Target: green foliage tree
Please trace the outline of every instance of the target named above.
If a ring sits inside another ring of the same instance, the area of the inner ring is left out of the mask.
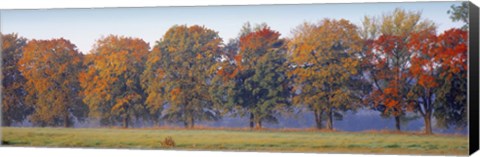
[[[30,110],[30,108],[24,100],[27,93],[24,88],[26,80],[21,73],[18,68],[17,62],[22,58],[23,54],[23,48],[26,44],[27,40],[22,37],[20,37],[16,34],[8,34],[4,35],[2,33],[0,38],[2,42],[1,44],[2,48],[1,50],[2,62],[2,76],[1,74],[2,87],[1,91],[2,95],[2,114],[2,126],[9,126],[16,122],[20,122],[24,121]]]
[[[85,106],[78,95],[80,88],[79,86],[78,75],[80,71],[83,57],[77,50],[76,46],[66,39],[60,38],[61,39],[41,40],[32,40],[27,43],[24,48],[24,55],[18,62],[19,70],[25,78],[27,80],[24,87],[28,93],[26,99],[27,103],[32,105],[34,112],[30,118],[31,123],[42,126],[57,126],[63,124],[64,127],[69,127],[73,125],[73,119],[82,120],[85,116],[86,110]]]
[[[146,58],[149,52],[149,45],[143,39],[120,36],[111,35],[106,37],[99,39],[90,54],[87,55],[84,63],[86,68],[81,74],[79,78],[83,90],[82,95],[84,96],[83,100],[88,106],[90,110],[90,117],[99,118],[102,125],[112,125],[121,120],[123,128],[128,128],[133,118],[148,118],[140,116],[147,111],[144,102],[146,96],[141,86],[140,77],[145,67]]]
[[[238,51],[227,51],[226,58],[219,67],[214,83],[221,82],[220,89],[213,95],[217,95],[219,102],[224,102],[224,105],[237,115],[244,116],[249,115],[250,121],[250,127],[261,128],[263,122],[278,122],[276,117],[284,108],[290,104],[290,90],[289,79],[287,75],[288,66],[286,60],[286,52],[285,41],[279,38],[280,34],[272,30],[267,25],[260,25],[254,30],[248,28],[243,30],[238,41]]]
[[[291,55],[291,62],[297,67],[291,72],[295,81],[296,92],[298,91],[293,100],[297,104],[305,106],[314,112],[315,122],[318,129],[322,128],[322,114],[325,112],[327,116],[327,129],[333,129],[333,118],[334,114],[341,115],[341,111],[356,108],[355,106],[361,103],[355,95],[356,91],[348,83],[354,81],[355,76],[359,75],[358,69],[359,63],[358,54],[361,50],[361,39],[358,35],[357,31],[357,27],[346,20],[334,20],[326,19],[317,24],[306,23],[298,27],[294,32],[294,36],[290,43]]]
[[[450,10],[447,11],[448,15],[449,13],[450,15],[451,20],[455,22],[457,21],[461,21],[465,23],[462,27],[463,30],[468,30],[469,22],[469,10],[468,1],[465,1],[461,3],[462,4],[458,6],[452,5]]]
[[[220,113],[215,107],[209,92],[213,75],[212,69],[220,56],[222,40],[215,31],[201,26],[196,25],[188,27],[184,25],[170,27],[162,39],[157,42],[147,62],[147,68],[143,74],[143,86],[148,96],[146,102],[152,112],[158,113],[161,109],[165,110],[163,117],[168,121],[183,122],[186,128],[194,128],[195,121],[210,120],[216,120],[220,118]]]
[[[453,127],[458,128],[463,128],[468,126],[468,113],[467,92],[468,88],[466,74],[467,76],[467,70],[462,70],[457,73],[452,75],[452,79],[444,80],[444,85],[439,87],[443,90],[439,95],[438,98],[443,104],[435,108],[433,115],[436,120],[436,126],[440,128],[449,128]]]

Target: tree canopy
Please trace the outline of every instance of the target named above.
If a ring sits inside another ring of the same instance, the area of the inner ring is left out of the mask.
[[[28,94],[25,100],[34,108],[34,112],[30,118],[31,122],[37,125],[44,126],[56,126],[61,124],[65,127],[72,126],[73,118],[77,118],[77,120],[82,120],[85,116],[86,110],[83,105],[81,99],[78,95],[80,88],[78,80],[78,75],[81,69],[83,55],[77,51],[76,46],[66,39],[60,38],[61,39],[41,40],[30,40],[25,46],[23,56],[18,62],[19,70],[25,78],[27,80],[24,87]]]
[[[17,62],[22,58],[23,54],[23,48],[26,44],[27,40],[22,37],[20,37],[16,34],[7,34],[5,35],[1,34],[2,45],[1,49],[2,63],[2,73],[1,77],[2,81],[2,87],[1,91],[2,95],[2,125],[9,126],[16,122],[22,122],[31,111],[29,106],[24,100],[27,93],[24,88],[26,80],[25,78],[18,69],[18,65]]]
[[[143,74],[144,86],[148,95],[146,104],[156,113],[165,103],[166,105],[164,118],[170,121],[179,121],[183,122],[185,127],[194,128],[195,121],[208,120],[215,120],[219,118],[220,114],[214,106],[211,97],[208,93],[213,75],[212,70],[213,66],[220,56],[222,40],[215,31],[201,26],[196,25],[188,27],[184,25],[172,26],[165,34],[162,39],[157,42],[147,62],[147,68]]]
[[[282,110],[290,104],[290,92],[289,79],[286,73],[288,68],[285,56],[286,54],[285,40],[279,38],[281,34],[272,30],[268,26],[264,25],[254,30],[249,29],[243,30],[239,38],[238,47],[238,51],[234,54],[229,54],[225,63],[217,72],[218,76],[222,78],[217,80],[224,81],[224,86],[223,90],[226,90],[227,97],[225,105],[230,108],[234,108],[234,112],[238,115],[243,116],[249,115],[250,121],[250,127],[262,128],[262,122],[278,122],[276,117],[280,114]]]
[[[410,65],[410,59],[414,53],[408,49],[408,44],[412,33],[424,31],[433,31],[437,28],[434,23],[426,19],[422,19],[420,12],[407,11],[400,9],[395,9],[394,11],[381,17],[365,17],[361,34],[367,44],[364,48],[362,55],[362,60],[368,67],[364,70],[367,72],[369,81],[373,86],[369,101],[375,108],[382,107],[382,111],[385,116],[391,116],[395,117],[396,125],[396,129],[400,131],[400,119],[408,109],[413,109],[406,99],[407,94],[412,88],[412,84],[413,78],[408,75]]]
[[[121,119],[123,127],[128,127],[134,116],[136,119],[149,117],[142,117],[145,112],[145,108],[144,104],[145,98],[145,94],[141,86],[140,76],[145,66],[146,58],[149,52],[149,45],[143,39],[120,36],[111,35],[98,40],[85,62],[86,69],[81,73],[80,78],[81,86],[83,89],[83,100],[89,107],[91,117],[99,118],[103,125],[112,125]]]
[[[458,6],[452,5],[450,9],[450,10],[447,11],[448,14],[450,14],[450,19],[455,22],[457,21],[461,21],[465,23],[462,27],[463,30],[468,30],[469,22],[469,5],[468,7],[469,2],[465,1],[461,3],[462,4]]]
[[[346,20],[335,20],[325,19],[317,24],[306,23],[298,27],[295,31],[293,39],[290,42],[290,48],[292,49],[291,60],[296,68],[291,73],[294,78],[297,93],[294,99],[294,103],[304,105],[314,112],[317,128],[321,128],[322,119],[322,113],[326,111],[327,117],[327,129],[333,129],[333,114],[340,115],[341,111],[354,108],[361,102],[354,98],[354,91],[348,86],[354,76],[359,75],[358,68],[359,63],[358,54],[361,50],[361,39],[357,33],[357,27]]]
[[[412,56],[411,61],[410,75],[415,81],[411,91],[407,95],[414,105],[415,111],[419,112],[424,118],[426,130],[424,131],[428,134],[432,134],[431,119],[434,111],[436,117],[439,121],[437,124],[444,127],[456,122],[460,122],[460,119],[465,119],[466,101],[466,85],[467,55],[467,32],[457,29],[452,29],[446,31],[438,36],[433,32],[421,32],[413,34],[409,44],[415,54]],[[457,124],[462,126],[462,123]]]

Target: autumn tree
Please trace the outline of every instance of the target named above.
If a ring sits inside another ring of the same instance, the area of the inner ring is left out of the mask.
[[[66,39],[60,38],[61,39],[41,40],[32,40],[27,43],[24,48],[24,55],[18,62],[19,70],[25,78],[26,82],[24,87],[28,93],[26,99],[27,103],[32,105],[34,111],[29,120],[34,124],[42,126],[57,126],[63,124],[64,127],[69,127],[73,125],[74,118],[81,120],[85,117],[86,109],[82,103],[81,98],[77,95],[80,90],[78,79],[78,75],[80,71],[83,57],[78,51],[75,45]]]
[[[353,24],[346,20],[335,20],[325,19],[317,24],[305,23],[294,30],[294,36],[290,43],[291,55],[291,62],[297,67],[291,72],[295,82],[295,86],[297,93],[294,97],[294,103],[302,105],[313,111],[317,129],[322,128],[322,116],[325,112],[327,119],[326,129],[333,129],[333,114],[340,115],[343,110],[355,108],[356,104],[362,103],[355,95],[355,91],[349,85],[359,73],[358,68],[359,61],[358,54],[361,50],[361,40],[357,33],[357,27]]]
[[[221,81],[224,89],[216,91],[225,91],[224,105],[231,109],[234,115],[245,116],[249,116],[250,122],[250,127],[261,128],[263,122],[277,122],[277,116],[283,108],[289,105],[290,97],[290,91],[289,79],[286,73],[288,69],[286,58],[286,54],[285,41],[279,38],[281,34],[272,30],[267,25],[260,25],[254,29],[252,29],[246,25],[240,35],[238,43],[237,51],[228,51],[224,61],[217,72],[217,76],[214,81]],[[223,94],[216,94],[220,96]]]
[[[408,94],[408,98],[412,101],[416,111],[420,113],[424,118],[425,130],[425,134],[432,134],[432,125],[431,120],[434,113],[439,125],[460,124],[463,120],[465,123],[467,112],[467,91],[467,59],[468,41],[467,32],[457,29],[451,29],[446,31],[442,35],[437,36],[434,31],[422,31],[411,35],[409,46],[414,54],[411,60],[411,65],[410,72],[415,81],[413,88]]]
[[[3,35],[2,33],[1,38],[2,44],[1,42],[2,50],[1,48],[2,64],[2,74],[1,79],[2,83],[2,87],[1,91],[2,95],[2,114],[2,126],[9,126],[16,122],[21,122],[25,119],[28,114],[30,108],[24,100],[27,93],[24,88],[26,80],[19,70],[17,63],[23,56],[23,48],[26,44],[27,40],[24,38],[20,37],[16,34],[9,34]]]
[[[143,85],[148,95],[146,103],[153,112],[157,112],[164,107],[164,118],[169,121],[182,122],[186,128],[193,128],[196,121],[211,120],[216,120],[220,118],[220,113],[216,108],[209,93],[210,86],[210,82],[213,76],[212,68],[218,59],[221,51],[222,40],[215,31],[202,26],[195,25],[188,27],[185,25],[175,25],[168,30],[163,37],[156,44],[147,62],[147,68],[143,74]]]
[[[145,94],[141,86],[140,76],[144,70],[146,58],[149,52],[149,45],[143,39],[120,36],[111,35],[98,40],[84,63],[86,67],[85,71],[81,73],[80,77],[81,86],[83,90],[82,94],[84,97],[83,101],[87,104],[90,110],[90,117],[99,118],[102,125],[112,125],[121,120],[123,127],[128,128],[133,118],[149,118],[140,116],[147,111],[144,105],[145,98]]]
[[[362,51],[362,64],[368,65],[365,71],[368,75],[366,76],[373,87],[369,99],[374,107],[384,106],[382,113],[386,116],[393,116],[395,119],[395,127],[397,131],[401,131],[400,123],[400,119],[408,109],[412,109],[411,107],[407,108],[409,104],[406,98],[407,95],[412,88],[412,84],[413,78],[408,75],[410,67],[410,59],[413,54],[409,49],[407,45],[413,33],[426,30],[435,30],[435,26],[433,22],[425,19],[421,19],[421,12],[410,12],[400,9],[396,9],[392,12],[379,17],[365,17],[363,24],[363,28],[359,31],[364,41],[364,47]]]

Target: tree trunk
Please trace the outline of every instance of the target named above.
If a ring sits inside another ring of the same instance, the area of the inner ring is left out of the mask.
[[[261,129],[262,127],[261,119],[257,119],[255,125],[255,129]]]
[[[155,127],[159,127],[159,125],[160,127],[159,122],[157,118],[153,118],[153,125],[151,126]]]
[[[425,126],[425,133],[431,135],[429,134],[433,134],[432,130],[431,121],[431,111],[426,111],[425,114],[424,118]]]
[[[67,111],[65,114],[64,112],[64,127],[66,128],[70,126],[69,121],[69,116]]]
[[[144,125],[143,120],[140,119],[140,116],[135,116],[135,121],[132,125],[131,124],[132,128],[139,127],[143,127]]]
[[[123,121],[123,128],[128,128],[129,122],[129,116],[127,115],[125,115]]]
[[[255,122],[254,121],[254,114],[252,113],[250,113],[250,127],[251,129],[254,128],[255,123],[254,125]]]
[[[322,123],[321,125],[322,121],[322,110],[318,109],[314,109],[314,113],[316,126],[317,129],[321,129],[322,127]]]
[[[261,129],[262,127],[262,123],[259,119],[255,124],[255,129]]]
[[[395,123],[396,131],[401,131],[401,129],[400,124],[401,126],[400,121],[400,114],[399,116],[395,116]]]
[[[158,118],[156,116],[154,119],[154,126],[156,127],[160,127],[163,125],[161,123],[163,122]]]
[[[331,108],[327,109],[327,124],[326,129],[331,130],[333,130],[333,112]]]
[[[191,118],[188,120],[190,120],[189,124],[189,128],[192,129],[194,128],[194,122],[195,124],[194,117],[193,115],[189,117]]]
[[[183,112],[183,117],[182,118],[184,125],[185,128],[189,128],[189,119],[190,121],[189,117],[189,113],[191,112],[189,112],[184,108],[182,112]]]

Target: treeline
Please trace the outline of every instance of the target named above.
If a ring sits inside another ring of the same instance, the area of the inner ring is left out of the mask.
[[[73,122],[90,118],[99,120],[103,126],[121,125],[127,128],[132,121],[151,121],[158,125],[161,121],[180,122],[187,128],[193,128],[196,122],[218,120],[226,115],[249,117],[250,128],[261,128],[263,123],[276,123],[280,114],[295,112],[299,107],[313,112],[317,128],[333,129],[333,120],[347,111],[363,108],[378,110],[386,117],[395,117],[396,129],[401,130],[400,118],[408,112],[416,113],[424,118],[426,134],[432,134],[432,117],[436,118],[436,125],[443,127],[465,127],[467,123],[467,61],[468,39],[466,30],[454,28],[440,33],[436,33],[436,24],[426,19],[422,19],[420,13],[398,9],[380,17],[365,17],[362,26],[357,26],[346,20],[325,19],[315,23],[304,23],[293,29],[291,38],[280,38],[280,33],[263,24],[252,26],[247,23],[241,30],[238,37],[225,43],[214,30],[201,26],[174,25],[150,48],[148,43],[139,38],[112,35],[100,38],[89,53],[83,55],[68,39],[28,40],[15,34],[2,35],[2,125],[8,126],[28,119],[34,126],[73,126]]]

